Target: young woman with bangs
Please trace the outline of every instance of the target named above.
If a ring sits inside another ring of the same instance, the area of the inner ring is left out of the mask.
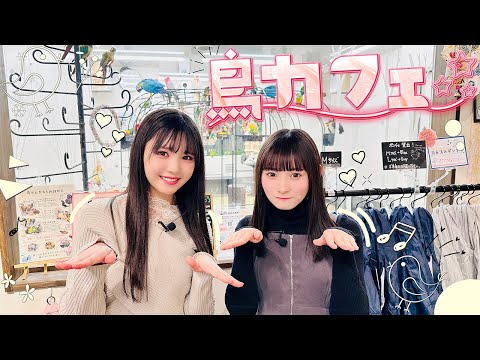
[[[363,275],[363,236],[359,225],[351,218],[345,215],[329,214],[325,203],[321,157],[313,140],[303,129],[282,129],[267,138],[258,155],[255,172],[255,199],[253,213],[240,221],[234,234],[222,245],[222,249],[236,248],[231,276],[244,283],[244,287],[227,286],[225,301],[230,314],[284,315],[289,314],[369,314],[369,307]]]
[[[125,192],[110,199],[95,199],[81,208],[76,215],[73,243],[75,256],[65,261],[56,263],[56,268],[69,270],[65,294],[60,303],[60,314],[214,314],[214,304],[212,285],[212,276],[234,286],[243,285],[221,269],[212,255],[211,234],[207,225],[205,209],[205,171],[204,150],[200,133],[192,119],[184,113],[173,109],[161,109],[149,113],[138,128],[130,153],[129,183]]]

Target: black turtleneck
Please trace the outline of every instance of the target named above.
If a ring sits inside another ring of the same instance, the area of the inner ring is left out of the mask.
[[[355,239],[359,249],[353,253],[339,249],[330,249],[333,261],[330,310],[330,314],[369,314],[369,305],[363,275],[363,244],[364,240],[362,230],[355,220],[346,215],[342,214],[336,218],[336,228],[351,234]],[[256,314],[260,295],[257,285],[254,267],[255,259],[255,253],[258,244],[248,242],[242,246],[235,248],[235,252],[231,275],[238,280],[244,282],[244,287],[236,288],[230,285],[226,286],[225,303],[230,314]],[[265,225],[264,234],[269,231],[283,231],[287,234],[305,234],[307,230],[307,209],[308,201],[305,200],[294,209],[290,210],[278,210],[269,203],[267,211],[268,216]],[[241,220],[234,231],[250,226],[251,214]]]
[[[273,231],[282,231],[287,234],[307,234],[308,215],[308,200],[304,199],[301,203],[291,210],[281,210],[275,207],[269,201],[267,207],[264,232]]]

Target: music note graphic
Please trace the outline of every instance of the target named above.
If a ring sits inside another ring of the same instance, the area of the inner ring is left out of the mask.
[[[392,233],[393,233],[395,229],[409,235],[409,237],[407,241],[403,241],[399,242],[392,247],[396,251],[404,250],[408,243],[416,232],[416,228],[407,224],[401,222],[397,222],[392,229],[389,234],[383,234],[378,236],[377,238],[377,242],[381,244],[384,244],[388,242]],[[411,231],[408,231],[399,227],[399,225],[411,229]]]

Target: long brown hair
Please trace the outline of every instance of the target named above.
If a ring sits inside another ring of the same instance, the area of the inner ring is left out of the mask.
[[[284,171],[306,171],[308,175],[309,189],[306,196],[308,203],[307,233],[308,237],[307,245],[313,252],[313,261],[319,261],[325,256],[326,252],[325,246],[317,246],[313,244],[313,240],[319,238],[325,230],[335,225],[328,212],[325,202],[325,197],[323,185],[323,177],[320,170],[321,163],[321,157],[314,141],[306,131],[299,129],[281,129],[270,135],[262,146],[258,155],[255,170],[255,198],[253,214],[250,224],[263,232],[269,203],[273,206],[265,194],[261,181],[263,170]]]
[[[205,201],[205,170],[204,149],[200,133],[196,125],[188,115],[175,109],[160,109],[150,112],[144,119],[138,129],[133,142],[130,155],[129,181],[126,191],[127,195],[126,216],[127,249],[123,279],[123,289],[128,296],[125,278],[129,279],[131,297],[134,302],[140,301],[146,289],[148,300],[147,275],[148,251],[148,211],[149,203],[148,194],[149,184],[145,174],[144,161],[145,146],[148,141],[155,137],[152,153],[163,147],[175,152],[179,150],[182,140],[185,139],[187,148],[186,152],[193,155],[195,159],[195,168],[191,177],[175,194],[176,202],[187,230],[194,242],[198,251],[213,253],[206,222]]]

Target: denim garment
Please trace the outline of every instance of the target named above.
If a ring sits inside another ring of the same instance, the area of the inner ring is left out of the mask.
[[[414,218],[415,226],[417,227],[417,231],[421,230],[423,238],[424,244],[424,249],[427,259],[431,260],[431,267],[433,278],[435,283],[440,277],[440,266],[439,259],[435,252],[434,242],[439,240],[434,229],[434,224],[432,215],[424,208],[419,208],[415,209],[413,214]],[[438,288],[439,294],[443,291],[441,286]]]
[[[363,209],[367,214],[371,218],[377,232],[373,232],[367,222],[361,214],[357,213],[364,223],[369,235],[371,247],[367,247],[365,243],[363,250],[364,260],[364,276],[369,302],[369,315],[381,315],[381,273],[378,262],[377,249],[377,244],[376,239],[379,234],[378,232],[381,226],[377,225],[380,221],[377,217],[375,209],[367,208]]]
[[[383,247],[385,245],[377,243],[377,238],[382,234],[387,234],[391,232],[391,227],[388,214],[386,208],[380,209],[368,209],[366,212],[370,217],[376,229],[374,235],[370,230],[369,233],[371,240],[371,245],[369,261],[373,276],[374,273],[374,279],[379,278],[380,282],[379,286],[380,300],[382,311],[385,315],[385,305],[389,300],[390,294],[386,287],[385,276],[382,276],[386,267],[386,256]]]
[[[382,244],[378,243],[378,252],[384,271],[384,288],[385,302],[382,311],[383,315],[405,315],[401,305],[404,303],[402,291],[402,282],[408,277],[407,270],[404,266],[401,266],[401,261],[396,260],[405,254],[405,250],[395,251],[394,248],[395,244],[407,240],[408,235],[393,228],[400,221],[413,226],[412,220],[404,217],[410,214],[407,208],[403,206],[396,206],[393,210],[390,216],[390,231],[382,234],[390,234],[389,240]]]
[[[406,291],[403,292],[403,296],[412,302],[408,305],[408,310],[405,314],[416,315],[433,315],[436,302],[442,290],[439,265],[433,247],[434,236],[433,225],[433,219],[426,209],[422,208],[418,208],[414,210],[412,217],[413,223],[416,230],[414,235],[409,242],[405,250],[407,255],[416,258],[407,257],[405,262],[409,278],[405,284],[407,290],[417,295],[410,294]],[[430,269],[430,260],[433,266]]]

